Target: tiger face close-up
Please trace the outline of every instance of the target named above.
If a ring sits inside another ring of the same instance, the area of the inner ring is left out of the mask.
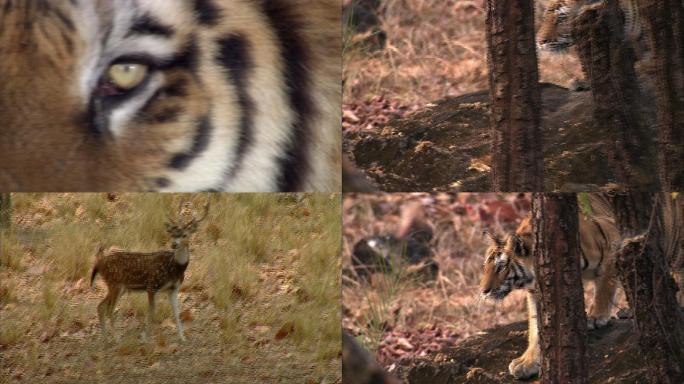
[[[333,0],[0,0],[0,191],[187,191],[210,190],[241,191],[335,191],[340,189],[341,27],[341,3]]]
[[[606,3],[602,0],[556,0],[549,2],[542,16],[542,20],[537,35],[538,46],[542,51],[546,51],[554,53],[561,53],[565,52],[574,45],[573,34],[573,23],[576,17],[586,10],[595,7],[601,7]],[[619,4],[623,13],[625,25],[625,39],[630,42],[636,42],[641,36],[642,32],[638,6],[636,0],[620,0]]]
[[[515,232],[509,234],[504,238],[489,234],[491,245],[487,248],[480,288],[482,298],[489,299],[502,300],[515,289],[525,289],[528,309],[528,346],[525,352],[509,364],[509,373],[519,379],[529,378],[540,373],[540,352],[537,321],[537,305],[534,291],[533,242],[533,233],[531,217],[526,217]],[[587,315],[589,329],[600,328],[607,325],[610,319],[618,283],[613,259],[615,250],[620,238],[619,233],[606,200],[599,195],[589,194],[592,211],[591,215],[579,214],[579,229],[582,278],[585,283],[591,281],[595,286],[593,301]]]

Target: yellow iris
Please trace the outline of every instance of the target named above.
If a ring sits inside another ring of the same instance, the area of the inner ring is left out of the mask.
[[[109,82],[118,88],[124,90],[131,90],[141,84],[146,78],[149,68],[147,65],[135,63],[121,63],[109,66],[108,75]]]

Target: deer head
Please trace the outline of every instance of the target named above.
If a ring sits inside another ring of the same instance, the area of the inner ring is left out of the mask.
[[[181,215],[182,208],[185,202],[184,199],[180,201],[177,214],[178,220],[168,217],[167,216],[168,221],[165,223],[167,232],[171,236],[173,249],[179,248],[179,246],[187,247],[189,236],[196,232],[199,224],[205,219],[208,214],[210,203],[209,199],[205,204],[202,216],[198,218],[193,215],[189,221],[183,222]]]

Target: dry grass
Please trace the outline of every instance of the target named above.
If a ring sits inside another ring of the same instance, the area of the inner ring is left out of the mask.
[[[388,36],[387,46],[383,51],[369,52],[357,47],[346,45],[344,61],[345,103],[355,103],[378,97],[399,101],[401,105],[422,106],[446,96],[453,96],[488,89],[483,0],[384,0],[381,9],[382,26]],[[540,52],[540,76],[542,81],[565,85],[582,72],[575,55],[554,55]]]
[[[411,332],[422,328],[437,327],[454,331],[461,338],[465,338],[481,330],[499,324],[525,319],[524,294],[514,293],[504,301],[495,305],[479,302],[478,284],[481,272],[484,251],[487,245],[481,234],[486,225],[468,214],[454,214],[453,209],[469,204],[476,206],[483,197],[492,199],[490,195],[460,194],[456,196],[421,194],[392,194],[388,195],[354,195],[344,197],[343,264],[346,268],[350,265],[353,246],[360,239],[369,235],[395,233],[399,225],[399,212],[402,206],[412,201],[420,201],[427,215],[427,222],[435,228],[434,242],[435,258],[441,267],[437,281],[425,283],[406,278],[401,273],[375,277],[372,285],[349,282],[343,285],[343,305],[344,311],[343,326],[363,335],[363,341],[371,350],[376,350],[387,329],[400,332]],[[487,226],[497,231],[507,231],[515,227],[515,222],[503,222],[496,220]],[[512,197],[503,195],[494,199],[506,200]]]
[[[199,377],[208,382],[329,382],[340,382],[339,282],[340,196],[335,194],[288,195],[284,194],[213,194],[191,195],[152,194],[120,194],[111,202],[106,194],[14,194],[14,231],[1,234],[0,251],[0,352],[0,375],[12,382],[79,382],[108,381],[126,371],[122,382],[196,381]],[[164,295],[158,300],[154,342],[144,343],[138,338],[147,312],[146,294],[130,293],[120,299],[115,332],[122,340],[103,349],[99,334],[96,307],[105,294],[105,285],[98,279],[93,290],[89,288],[89,276],[99,245],[149,252],[166,247],[165,215],[175,215],[180,197],[190,202],[181,214],[198,213],[206,198],[212,200],[210,214],[191,241],[191,260],[179,299],[189,342],[179,346],[169,306]]]
[[[14,233],[7,231],[0,231],[0,266],[11,269],[17,270],[21,270],[22,266],[21,259],[19,251],[16,246],[16,241]]]

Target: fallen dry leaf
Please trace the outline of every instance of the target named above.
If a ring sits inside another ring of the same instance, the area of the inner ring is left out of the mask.
[[[293,332],[294,332],[294,324],[291,322],[286,322],[279,330],[276,334],[275,337],[276,340],[281,340],[286,337]]]

